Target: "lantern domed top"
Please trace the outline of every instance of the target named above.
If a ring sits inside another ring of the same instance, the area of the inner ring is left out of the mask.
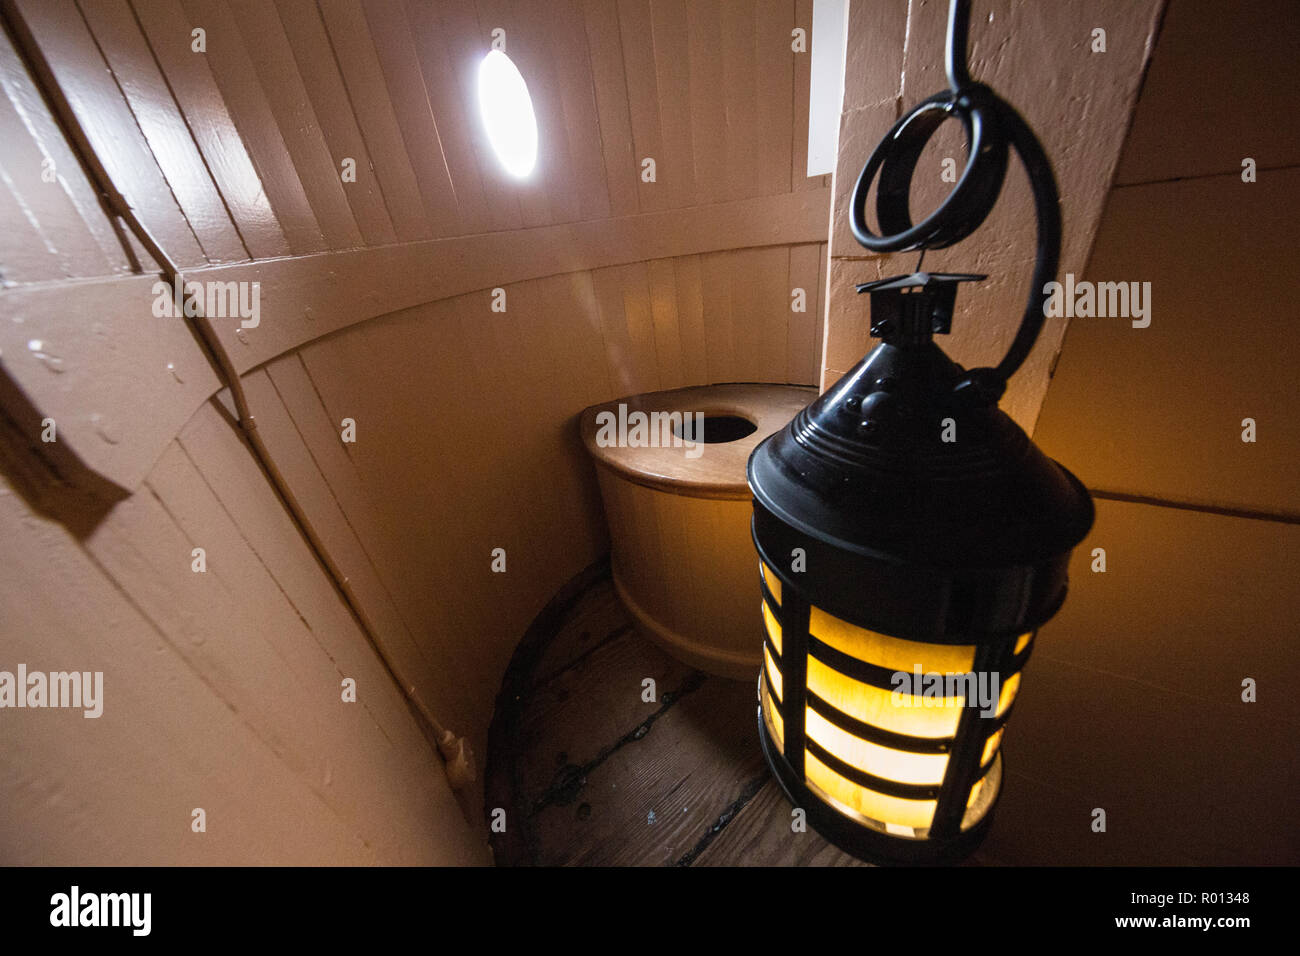
[[[1032,563],[1074,547],[1091,527],[1094,512],[1087,491],[1071,473],[1041,452],[1010,417],[995,406],[963,407],[952,391],[965,372],[932,342],[920,347],[895,346],[884,343],[826,392],[754,451],[747,473],[755,499],[785,520],[846,550],[895,561],[934,567],[973,568]]]
[[[836,384],[755,449],[748,466],[748,479],[756,502],[755,529],[771,563],[784,564],[786,546],[817,550],[820,573],[807,575],[807,583],[824,605],[888,633],[915,633],[918,639],[960,641],[976,630],[1030,629],[1053,614],[1064,596],[1066,560],[1091,527],[1094,511],[1087,490],[1070,472],[1041,452],[1010,417],[994,405],[972,400],[959,387],[969,374],[931,340],[931,331],[947,331],[957,281],[978,276],[930,276],[920,273],[863,286],[872,294],[872,332],[885,340]],[[894,579],[903,585],[864,601],[860,591]]]

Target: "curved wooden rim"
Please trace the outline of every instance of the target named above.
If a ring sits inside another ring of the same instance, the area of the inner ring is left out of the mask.
[[[817,395],[815,387],[757,383],[728,383],[635,394],[587,408],[581,415],[581,432],[585,446],[595,462],[621,478],[659,491],[693,497],[744,500],[750,496],[746,478],[746,464],[753,449],[767,436],[785,426],[794,415]],[[597,416],[604,411],[619,416],[619,405],[626,405],[625,418],[633,412],[680,414],[696,413],[738,415],[757,425],[755,433],[732,442],[697,445],[693,450],[679,444],[674,447],[607,447],[597,444]]]

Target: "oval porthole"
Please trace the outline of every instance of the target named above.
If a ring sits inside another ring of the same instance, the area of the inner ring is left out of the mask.
[[[536,162],[538,142],[537,124],[526,82],[515,65],[503,51],[490,50],[479,66],[478,86],[480,113],[491,145],[498,159],[509,174],[518,179],[531,174]]]

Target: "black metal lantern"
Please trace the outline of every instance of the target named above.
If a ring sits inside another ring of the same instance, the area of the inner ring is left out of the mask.
[[[949,9],[948,89],[907,114],[877,147],[858,180],[851,211],[855,237],[872,251],[938,248],[953,244],[977,228],[998,198],[1010,144],[1026,167],[1037,204],[1038,252],[1029,304],[1010,352],[998,367],[966,370],[948,358],[931,337],[949,331],[958,284],[984,276],[915,273],[857,287],[871,298],[871,333],[883,342],[837,384],[756,448],[748,464],[766,629],[758,725],[766,759],[788,795],[820,833],[851,853],[880,862],[928,863],[955,860],[973,849],[989,827],[1002,780],[1000,744],[1036,630],[1064,601],[1069,553],[1091,528],[1094,508],[1079,480],[1042,453],[997,405],[1007,380],[1029,353],[1043,320],[1044,287],[1056,272],[1060,233],[1057,193],[1050,165],[1032,133],[1012,108],[965,74],[966,1],[955,0]],[[925,142],[946,116],[961,118],[968,134],[968,168],[944,204],[923,223],[913,226],[906,203],[912,173]],[[878,237],[865,224],[866,195],[878,171]]]

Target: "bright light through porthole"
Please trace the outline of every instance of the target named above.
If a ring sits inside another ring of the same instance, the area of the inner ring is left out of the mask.
[[[492,50],[483,59],[479,68],[478,85],[480,112],[491,145],[498,159],[513,177],[523,178],[533,171],[537,157],[538,133],[535,116],[526,83],[516,67],[506,54],[498,50]]]

